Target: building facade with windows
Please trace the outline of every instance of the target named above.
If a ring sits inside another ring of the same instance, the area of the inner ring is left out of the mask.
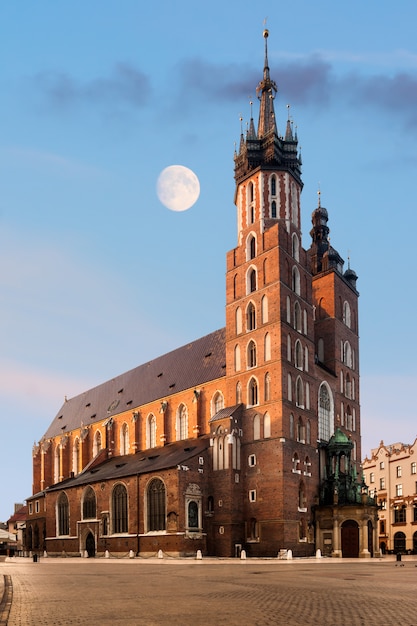
[[[251,118],[234,156],[237,218],[237,246],[227,254],[225,327],[66,401],[33,451],[33,495],[29,500],[28,532],[35,550],[35,537],[49,553],[117,553],[154,554],[160,550],[173,554],[193,554],[200,548],[205,555],[232,556],[244,548],[248,555],[276,556],[280,550],[291,549],[294,555],[312,555],[318,548],[337,556],[369,556],[375,548],[375,508],[364,498],[358,478],[361,458],[360,437],[358,307],[357,277],[330,244],[327,210],[319,203],[312,215],[311,242],[307,250],[302,246],[300,197],[303,186],[298,141],[290,118],[284,122],[284,133],[279,130],[273,106],[277,88],[270,76],[265,30],[265,62],[257,93],[260,102],[258,124]]]
[[[388,552],[401,553],[417,553],[417,459],[415,455],[417,451],[417,438],[413,444],[394,443],[390,445],[385,445],[382,440],[379,447],[371,450],[370,458],[366,456],[363,465],[365,479],[373,496],[377,498],[379,507],[378,538],[380,550],[384,553]]]

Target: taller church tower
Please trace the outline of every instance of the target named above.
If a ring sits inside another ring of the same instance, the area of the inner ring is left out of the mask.
[[[227,400],[229,405],[242,403],[247,406],[242,425],[242,466],[246,494],[243,494],[252,553],[257,553],[258,542],[263,544],[262,551],[281,547],[302,548],[304,554],[312,550],[312,506],[318,493],[319,465],[316,451],[318,434],[312,285],[309,258],[301,243],[300,195],[303,187],[297,137],[293,133],[291,121],[287,120],[284,134],[279,133],[273,103],[278,88],[270,76],[268,61],[268,31],[264,30],[265,56],[263,77],[256,89],[260,103],[258,128],[251,118],[246,137],[241,136],[239,151],[235,155],[235,168],[238,245],[227,257],[226,332]]]
[[[250,554],[275,554],[281,549],[291,549],[296,555],[309,555],[326,540],[330,547],[340,544],[340,529],[335,532],[334,545],[322,528],[317,544],[315,512],[323,502],[320,497],[329,472],[327,449],[336,429],[349,439],[349,458],[338,459],[341,469],[354,477],[359,475],[360,447],[357,300],[356,275],[350,268],[343,273],[343,259],[330,245],[327,211],[319,204],[312,216],[311,247],[307,252],[302,246],[300,200],[303,185],[298,140],[288,118],[283,133],[279,131],[274,108],[277,85],[271,78],[268,61],[268,32],[264,30],[265,54],[263,76],[256,90],[260,103],[257,129],[252,117],[235,155],[235,168],[238,246],[227,255],[226,300],[226,400],[233,416],[238,415],[236,407],[241,407],[239,426],[241,461],[240,473],[241,499],[235,510],[245,521],[245,544]]]

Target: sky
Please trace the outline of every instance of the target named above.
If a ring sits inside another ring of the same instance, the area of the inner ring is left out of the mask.
[[[32,445],[40,440],[64,400],[225,325],[225,253],[237,244],[233,167],[234,147],[250,116],[250,99],[257,119],[255,88],[262,75],[264,55],[263,27],[266,18],[270,72],[278,87],[275,109],[279,131],[283,132],[289,111],[298,135],[303,161],[303,246],[310,246],[311,213],[317,207],[317,190],[329,214],[331,243],[359,276],[360,305],[362,446],[364,456],[381,441],[413,443],[417,435],[416,410],[409,396],[417,387],[416,293],[417,171],[417,2],[405,0],[398,5],[382,0],[344,2],[296,0],[290,3],[237,1],[201,3],[194,0],[71,0],[18,0],[0,3],[0,426],[0,521],[12,516],[14,502],[22,502],[32,493]],[[161,170],[176,163],[192,169],[200,181],[200,196],[193,208],[180,213],[166,209],[155,191]]]

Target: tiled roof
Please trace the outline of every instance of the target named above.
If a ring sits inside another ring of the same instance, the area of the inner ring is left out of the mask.
[[[55,437],[80,427],[82,422],[85,426],[159,399],[164,399],[173,394],[225,376],[225,329],[223,328],[206,336],[137,367],[66,401],[63,405],[44,435],[44,439]]]
[[[8,523],[21,521],[26,519],[27,513],[27,505],[25,505],[20,508],[9,518]]]
[[[203,453],[210,445],[210,439],[208,435],[197,439],[177,441],[162,447],[154,448],[128,455],[114,457],[90,469],[85,470],[77,476],[67,479],[48,488],[47,491],[53,491],[114,479],[169,469],[177,466],[181,469],[187,469],[186,463],[194,457]]]
[[[235,416],[241,416],[241,410],[243,406],[242,404],[238,404],[231,407],[227,407],[220,410],[210,419],[210,423]]]

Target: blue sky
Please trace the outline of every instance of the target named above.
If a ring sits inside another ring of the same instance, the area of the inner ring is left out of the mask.
[[[17,0],[0,4],[0,299],[0,390],[1,408],[0,473],[0,520],[10,517],[14,504],[31,494],[31,448],[43,435],[63,400],[224,325],[225,253],[236,244],[233,167],[234,143],[239,141],[241,115],[247,121],[263,65],[263,21],[267,17],[270,70],[279,90],[275,105],[279,130],[284,130],[288,105],[297,130],[303,158],[303,246],[309,247],[310,216],[316,205],[319,185],[322,203],[329,211],[332,244],[357,273],[360,304],[362,426],[364,455],[380,442],[413,442],[417,433],[414,404],[409,399],[417,384],[415,312],[416,304],[417,45],[416,41],[417,3],[405,0],[400,5],[379,1],[339,3],[301,0],[290,3],[236,1],[201,3],[189,0],[143,2],[139,0],[73,0],[69,2]],[[185,213],[175,213],[162,206],[156,195],[156,181],[162,169],[173,164],[184,164],[197,174],[202,189],[198,202]]]

